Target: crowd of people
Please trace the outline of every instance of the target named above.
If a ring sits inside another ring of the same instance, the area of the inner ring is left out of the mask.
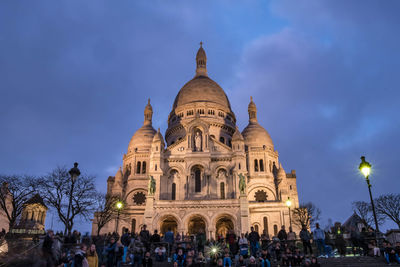
[[[201,231],[195,235],[175,233],[170,229],[161,236],[156,229],[152,235],[144,225],[139,233],[131,233],[125,228],[123,235],[112,234],[96,237],[82,236],[76,231],[70,236],[63,237],[59,234],[55,234],[49,230],[43,243],[43,254],[47,262],[47,266],[82,267],[102,267],[139,266],[150,267],[158,263],[158,266],[175,266],[179,267],[200,266],[206,266],[269,267],[273,264],[283,266],[320,266],[318,258],[332,256],[334,251],[343,257],[346,253],[347,248],[341,227],[332,228],[332,232],[326,232],[317,225],[312,233],[305,227],[297,234],[290,228],[287,232],[284,225],[272,239],[265,231],[260,235],[252,226],[250,233],[243,233],[238,236],[231,230],[227,232],[225,236],[220,235],[215,239],[206,240],[206,234]],[[353,253],[378,257],[383,255],[387,263],[396,262],[400,263],[400,242],[393,246],[384,241],[382,248],[377,247],[374,240],[368,239],[370,232],[364,229],[360,232],[351,234],[351,244]],[[58,239],[65,247],[57,254],[54,250],[54,243]],[[333,232],[334,238],[329,238]]]

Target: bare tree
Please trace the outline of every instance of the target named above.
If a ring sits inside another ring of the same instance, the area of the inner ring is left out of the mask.
[[[114,196],[107,194],[98,193],[96,196],[96,211],[94,215],[95,222],[97,223],[97,234],[98,236],[100,232],[103,227],[109,222],[110,222],[115,215],[116,211],[116,203],[120,200],[118,196]]]
[[[399,229],[400,229],[400,194],[385,194],[387,195],[382,195],[377,199],[376,200],[376,209],[377,213],[391,220],[397,224]]]
[[[319,219],[321,213],[320,209],[315,206],[312,202],[307,202],[309,203],[304,203],[299,206],[298,208],[294,208],[292,211],[292,220],[295,225],[302,227],[307,227],[305,228],[313,227],[315,224]]]
[[[374,224],[374,220],[372,208],[371,204],[364,201],[356,201],[352,203],[353,209],[353,210],[360,218],[362,223],[367,227],[372,227]],[[380,225],[384,222],[384,218],[381,214],[377,214],[377,220],[379,225]]]
[[[0,175],[0,210],[2,210],[6,216],[9,224],[9,228],[12,229],[16,225],[17,221],[21,214],[25,203],[32,196],[35,191],[35,178],[30,176],[25,176],[13,175],[9,176],[5,175]]]
[[[58,167],[47,175],[41,178],[39,183],[42,194],[45,201],[49,206],[55,209],[60,220],[65,225],[65,232],[70,234],[74,224],[74,220],[78,217],[82,217],[85,219],[89,220],[94,209],[95,197],[97,193],[93,182],[94,178],[92,177],[81,175],[74,183],[72,180],[66,168],[64,167]],[[71,207],[69,217],[68,214],[68,209],[70,196],[72,196]]]

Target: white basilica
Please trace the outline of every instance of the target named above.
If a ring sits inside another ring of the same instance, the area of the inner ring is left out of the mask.
[[[279,156],[269,134],[257,121],[257,108],[252,98],[248,106],[249,123],[241,133],[236,124],[236,119],[224,90],[208,76],[206,65],[207,60],[205,51],[201,46],[196,55],[196,76],[184,85],[177,94],[168,118],[168,128],[165,133],[165,140],[160,131],[155,130],[152,125],[153,109],[149,102],[145,107],[143,125],[133,136],[123,157],[123,167],[118,170],[114,177],[109,177],[107,181],[107,194],[118,195],[126,203],[125,208],[119,219],[118,232],[121,233],[123,228],[138,232],[144,223],[151,232],[157,228],[162,234],[170,227],[175,231],[193,234],[203,230],[209,238],[215,238],[216,234],[224,234],[232,228],[237,234],[248,232],[253,225],[260,233],[264,230],[271,235],[275,235],[283,224],[289,227],[289,210],[285,203],[289,199],[293,202],[292,208],[298,206],[298,197],[295,171],[286,173],[279,160]],[[101,233],[115,232],[116,220],[112,219],[101,231]],[[95,233],[96,220],[93,220],[93,232]]]

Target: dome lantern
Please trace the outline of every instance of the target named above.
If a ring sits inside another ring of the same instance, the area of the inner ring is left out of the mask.
[[[152,107],[150,103],[150,99],[148,99],[148,103],[145,108],[144,111],[144,125],[151,125],[152,123],[152,119],[153,111]]]
[[[252,95],[250,98],[250,102],[248,106],[249,121],[252,122],[257,122],[257,109],[255,103],[253,101]]]
[[[207,70],[206,65],[207,59],[205,51],[202,46],[203,42],[200,42],[200,47],[197,53],[196,58],[196,77],[199,76],[207,76]]]

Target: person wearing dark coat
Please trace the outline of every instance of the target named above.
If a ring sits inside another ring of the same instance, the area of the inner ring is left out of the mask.
[[[307,255],[307,250],[309,250],[311,256],[312,252],[313,253],[310,241],[311,239],[311,235],[309,231],[307,230],[306,226],[303,226],[301,231],[300,232],[300,238],[303,243],[304,255]]]
[[[251,251],[251,255],[255,257],[257,253],[259,247],[259,243],[260,237],[258,232],[254,231],[254,227],[251,227],[251,232],[248,237],[249,243],[250,241]]]
[[[287,240],[287,234],[285,228],[285,227],[286,226],[282,225],[281,229],[278,233],[278,236],[277,236],[281,242],[282,241]]]
[[[116,260],[116,241],[115,237],[112,236],[108,245],[106,248],[107,258],[107,267],[113,267]]]
[[[54,265],[54,261],[55,261],[52,248],[53,244],[54,233],[52,230],[48,230],[46,237],[45,237],[42,245],[42,249],[43,257],[45,258],[47,267],[53,267]]]

